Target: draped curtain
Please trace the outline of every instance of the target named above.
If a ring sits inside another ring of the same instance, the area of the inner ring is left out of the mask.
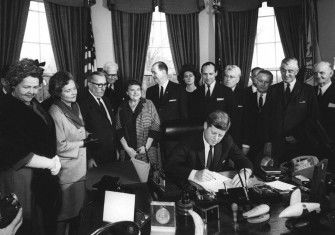
[[[88,28],[90,24],[89,23],[91,17],[90,12],[90,8],[86,7],[80,7],[59,5],[45,1],[45,8],[49,29],[52,47],[54,52],[57,69],[70,72],[75,78],[80,87],[84,88],[84,78],[85,56],[85,45],[88,40],[89,32]]]
[[[257,30],[258,8],[237,12],[227,12],[226,10],[216,15],[215,43],[216,47],[216,62],[220,67],[221,72],[225,66],[231,64],[238,65],[241,69],[242,75],[238,85],[242,87],[247,86],[252,62],[254,45]]]
[[[273,5],[269,5],[274,7],[276,17],[279,31],[285,55],[286,56],[292,56],[297,58],[301,68],[297,79],[304,81],[309,80],[308,84],[314,79],[311,79],[312,75],[313,64],[321,60],[318,42],[317,14],[316,1],[314,0],[305,0],[303,1],[299,1],[289,2],[283,7],[279,1]]]
[[[294,57],[298,59],[299,64],[303,64],[303,58],[304,50],[301,43],[302,37],[301,32],[302,14],[302,10],[300,6],[291,6],[289,7],[274,7],[275,16],[277,21],[278,28],[282,44],[285,57]]]
[[[26,23],[28,15],[30,0],[1,0],[0,3],[0,70],[3,68],[12,64],[19,59],[25,31]]]
[[[114,46],[115,55],[116,61],[119,66],[119,75],[124,85],[127,80],[132,79],[137,80],[141,82],[144,74],[144,70],[146,57],[149,41],[151,26],[152,17],[152,13],[129,13],[116,10],[112,10],[112,22]]]
[[[197,68],[199,68],[200,59],[199,44],[199,26],[198,13],[193,13],[189,14],[181,15],[177,14],[166,14],[166,18],[168,33],[171,49],[173,59],[176,71],[180,71],[184,64],[193,64]]]

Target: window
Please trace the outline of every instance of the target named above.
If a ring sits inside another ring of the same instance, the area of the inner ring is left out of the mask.
[[[45,68],[45,74],[49,75],[54,73],[57,71],[53,52],[51,44],[45,10],[43,2],[30,1],[30,5],[26,27],[25,33],[22,46],[20,58],[24,58],[37,59],[41,62],[46,62]]]
[[[148,49],[147,53],[145,66],[145,70],[144,74],[146,78],[150,78],[151,74],[151,70],[152,64],[158,61],[162,61],[166,63],[168,67],[170,79],[177,81],[176,80],[176,73],[173,62],[169,41],[166,22],[165,13],[158,12],[158,7],[156,7],[152,17],[151,31],[150,36]],[[150,80],[149,83],[153,83]]]
[[[274,9],[271,7],[267,7],[267,3],[263,2],[262,6],[259,10],[258,22],[257,27],[257,35],[256,35],[254,51],[252,64],[252,68],[256,67],[260,67],[268,70],[272,72],[274,76],[273,84],[281,81],[281,75],[279,69],[281,61],[284,57],[282,46],[276,21],[274,13]]]

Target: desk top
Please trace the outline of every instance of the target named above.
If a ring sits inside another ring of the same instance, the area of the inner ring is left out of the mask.
[[[105,175],[116,177],[120,177],[120,183],[123,185],[127,185],[132,184],[141,183],[139,179],[135,169],[131,161],[125,161],[123,162],[114,162],[106,164],[104,166],[92,168],[88,170],[86,178],[86,186],[88,190],[93,190],[92,185],[100,181],[101,178]]]

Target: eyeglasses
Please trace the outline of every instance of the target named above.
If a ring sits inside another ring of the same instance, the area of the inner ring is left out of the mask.
[[[106,87],[108,83],[100,83],[88,82],[95,85],[100,88]]]

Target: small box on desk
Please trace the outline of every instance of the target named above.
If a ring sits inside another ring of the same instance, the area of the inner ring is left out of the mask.
[[[173,202],[164,202],[152,201],[151,204],[151,235],[167,234],[171,234],[171,235],[175,234],[176,228],[176,222],[175,203]]]

